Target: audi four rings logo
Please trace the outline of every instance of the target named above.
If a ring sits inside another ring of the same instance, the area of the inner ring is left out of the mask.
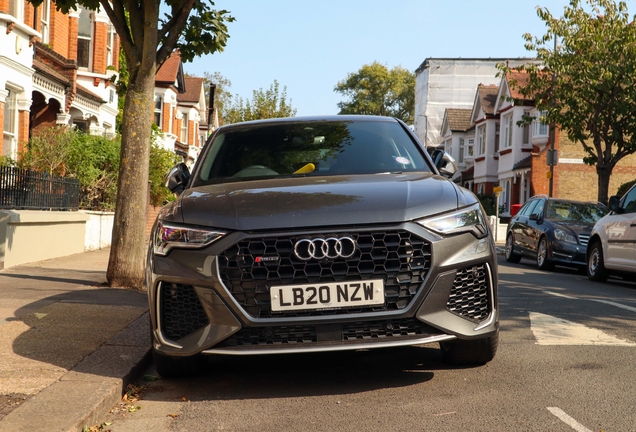
[[[303,239],[296,242],[294,246],[294,254],[300,259],[306,261],[312,259],[320,259],[350,258],[355,254],[357,247],[356,242],[350,237],[331,237],[327,238]]]

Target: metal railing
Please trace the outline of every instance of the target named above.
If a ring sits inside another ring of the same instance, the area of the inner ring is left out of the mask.
[[[77,210],[79,206],[79,183],[78,179],[55,176],[45,173],[5,166],[0,166],[0,209],[62,210]]]

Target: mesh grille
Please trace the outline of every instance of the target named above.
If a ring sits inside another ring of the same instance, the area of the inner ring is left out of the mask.
[[[486,318],[492,312],[488,295],[489,291],[489,279],[487,275],[486,264],[466,268],[457,272],[454,282],[447,304],[448,310],[463,317],[479,320]]]
[[[338,234],[337,237],[350,236],[355,240],[358,246],[354,255],[350,258],[300,260],[293,252],[295,242],[304,238],[316,238],[320,236],[303,236],[267,237],[245,239],[227,250],[219,257],[219,267],[222,280],[234,298],[251,317],[260,318],[327,315],[398,310],[405,308],[417,293],[430,267],[431,257],[430,244],[421,238],[407,231],[391,231]],[[352,281],[379,277],[385,281],[385,305],[320,311],[272,313],[270,308],[269,286],[329,282]]]
[[[407,319],[346,323],[339,325],[331,325],[325,329],[327,336],[321,334],[321,326],[276,326],[244,328],[221,343],[217,347],[225,347],[259,345],[271,345],[316,344],[319,340],[326,342],[354,341],[392,338],[421,337],[439,334],[439,332],[416,319],[411,318]]]
[[[189,285],[166,283],[162,282],[160,292],[161,321],[162,333],[168,338],[176,341],[192,333],[209,324],[209,321],[197,296],[193,286]]]

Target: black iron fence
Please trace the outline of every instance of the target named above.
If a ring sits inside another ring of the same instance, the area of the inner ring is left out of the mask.
[[[0,209],[63,210],[77,210],[79,206],[80,185],[77,179],[54,176],[45,173],[20,169],[13,167],[0,166]]]

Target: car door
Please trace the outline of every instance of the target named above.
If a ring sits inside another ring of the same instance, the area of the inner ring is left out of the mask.
[[[527,241],[527,249],[532,255],[536,254],[540,237],[543,232],[543,228],[544,210],[546,202],[546,199],[537,199],[537,204],[532,210],[532,214],[530,215],[524,228]]]
[[[530,216],[538,201],[537,199],[532,199],[528,201],[510,221],[511,230],[515,245],[522,253],[529,253],[528,246],[527,228]]]
[[[610,269],[636,272],[636,185],[622,198],[619,204],[619,211],[615,214],[609,217],[603,223],[603,227],[607,237],[607,255],[604,259],[606,267]]]

